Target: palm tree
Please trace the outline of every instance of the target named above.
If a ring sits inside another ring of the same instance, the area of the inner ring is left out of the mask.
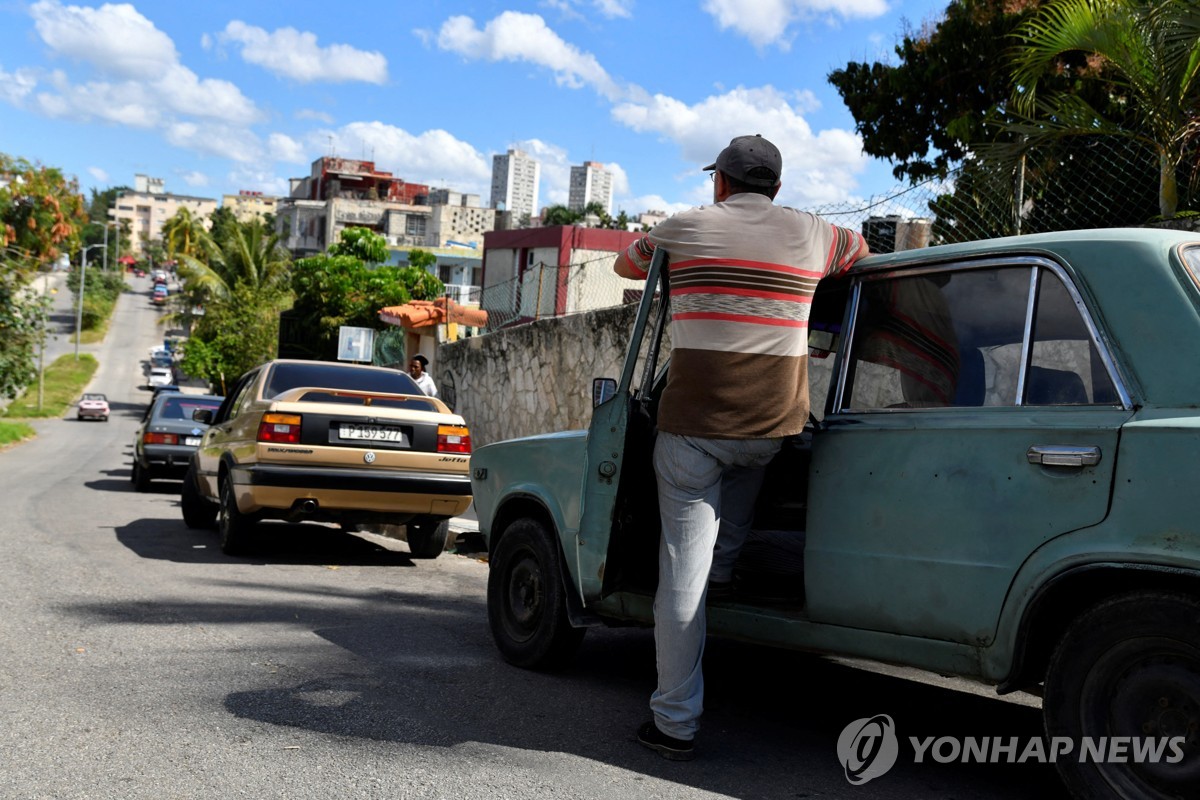
[[[248,223],[238,224],[232,227],[227,238],[222,242],[217,242],[206,236],[202,241],[204,260],[188,254],[182,256],[179,271],[187,291],[196,293],[198,298],[225,301],[232,297],[236,286],[245,286],[255,295],[285,291],[290,283],[291,256],[279,243],[279,235],[267,231],[258,219]]]
[[[1200,5],[1178,0],[1058,0],[1046,6],[1012,34],[1021,42],[1013,52],[1014,111],[1025,118],[1004,127],[1025,137],[1025,147],[1070,135],[1128,136],[1156,152],[1159,164],[1159,207],[1163,218],[1174,216],[1178,203],[1177,174],[1200,133]],[[1039,97],[1037,84],[1061,65],[1064,55],[1082,52],[1098,65],[1101,78],[1111,86],[1110,107],[1124,109],[1121,119],[1109,119],[1077,94],[1060,93]]]
[[[165,221],[162,226],[162,236],[168,254],[173,257],[194,256],[203,251],[208,234],[202,219],[195,217],[189,208],[180,206],[173,216]]]

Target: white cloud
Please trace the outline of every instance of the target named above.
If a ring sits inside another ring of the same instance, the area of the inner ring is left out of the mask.
[[[633,0],[593,0],[593,3],[603,16],[610,18],[630,18],[632,15]]]
[[[188,171],[179,175],[185,183],[192,187],[206,187],[209,183],[209,179],[207,175],[198,171]]]
[[[304,147],[301,143],[282,133],[273,133],[268,137],[267,148],[269,157],[275,161],[300,164],[306,164],[312,161],[306,157]]]
[[[791,36],[788,31],[792,23],[812,20],[817,18],[866,19],[880,17],[888,11],[887,0],[703,0],[702,9],[713,17],[722,30],[732,29],[759,48],[774,44],[783,50],[789,49]]]
[[[87,168],[87,172],[99,183],[103,184],[109,182],[109,174],[102,168],[92,166]]]
[[[299,120],[313,120],[322,122],[326,124],[333,124],[334,118],[328,113],[312,109],[299,109],[294,113],[294,117]]]
[[[866,160],[858,136],[848,131],[833,129],[814,134],[809,124],[800,113],[805,103],[804,97],[782,92],[768,86],[749,89],[740,87],[721,95],[711,96],[691,106],[671,97],[658,94],[644,103],[627,102],[613,107],[613,117],[637,132],[656,134],[678,144],[684,159],[695,164],[697,170],[709,163],[734,136],[750,133],[760,133],[774,142],[782,151],[784,162],[783,186],[779,199],[792,205],[809,206],[843,200],[855,185],[855,176],[866,168]],[[709,191],[699,183],[688,194],[698,202],[704,202]],[[737,122],[715,125],[713,120],[733,120]]]
[[[167,141],[175,146],[182,147],[201,153],[242,162],[251,162],[261,160],[264,156],[264,149],[261,142],[255,134],[247,129],[240,127],[211,122],[180,121],[168,124],[164,131]]]
[[[537,139],[530,139],[516,142],[511,146],[524,152],[539,162],[540,187],[538,196],[539,206],[567,205],[569,197],[571,159],[565,148]]]
[[[324,47],[318,45],[316,35],[310,32],[302,32],[290,27],[277,29],[272,32],[234,19],[220,35],[220,40],[241,43],[241,56],[247,62],[258,65],[277,75],[304,83],[317,81],[334,82],[359,81],[383,85],[387,79],[387,60],[381,53],[364,51],[345,44],[335,44]]]
[[[378,169],[391,171],[402,180],[438,186],[452,186],[462,191],[486,195],[490,187],[491,165],[474,147],[443,130],[430,130],[416,135],[387,123],[372,121],[351,123],[336,130],[313,131],[306,140],[309,152],[326,153],[332,143],[335,153],[350,158],[361,158],[374,161]]]
[[[258,191],[270,196],[282,197],[287,195],[289,191],[289,182],[287,178],[279,177],[269,170],[264,169],[248,164],[240,164],[227,175],[227,180],[241,190]]]
[[[178,54],[171,39],[130,4],[106,4],[98,8],[63,6],[56,0],[41,0],[30,7],[36,28],[43,41],[59,55],[87,62],[102,72],[122,78],[154,79],[164,67],[178,62]]]
[[[77,119],[99,119],[143,128],[168,122],[164,111],[246,125],[262,117],[256,106],[233,84],[225,80],[202,79],[179,62],[179,55],[171,39],[130,4],[106,4],[97,8],[63,5],[57,0],[40,0],[29,8],[39,35],[54,54],[85,64],[104,79],[74,84],[60,71],[50,79],[58,94],[38,94],[36,108],[49,115]]]
[[[592,54],[584,52],[566,42],[548,27],[541,16],[510,11],[506,11],[487,23],[482,30],[476,27],[474,20],[466,16],[453,16],[443,23],[436,39],[440,48],[457,53],[468,59],[480,59],[488,61],[521,61],[536,64],[552,70],[558,84],[576,88],[588,85],[609,99],[616,100],[622,92]]]
[[[22,68],[12,73],[0,69],[0,101],[16,106],[20,106],[36,88],[37,84],[36,72],[30,69]]]

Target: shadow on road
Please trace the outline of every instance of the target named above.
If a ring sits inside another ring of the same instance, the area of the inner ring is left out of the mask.
[[[220,550],[216,530],[186,528],[180,516],[176,520],[140,519],[114,529],[118,541],[142,558],[201,564],[274,564],[344,566],[410,567],[415,565],[408,552],[392,549],[328,525],[263,522],[256,527],[248,555],[244,557],[226,556]],[[180,515],[178,502],[171,507]],[[160,488],[152,484],[155,492]]]

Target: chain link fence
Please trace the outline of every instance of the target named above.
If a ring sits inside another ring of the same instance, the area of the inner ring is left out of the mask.
[[[899,188],[891,193],[806,209],[833,223],[862,232],[876,253],[1022,234],[1091,228],[1144,226],[1160,216],[1158,156],[1141,142],[1125,138],[1076,136],[1027,150],[1021,157],[1002,163],[969,161],[945,178]],[[480,305],[489,313],[488,330],[542,318],[577,313],[639,301],[641,291],[611,280],[612,253],[568,266],[540,263],[527,266],[517,278],[483,288]],[[1200,152],[1195,152],[1178,174],[1178,211],[1200,213]]]

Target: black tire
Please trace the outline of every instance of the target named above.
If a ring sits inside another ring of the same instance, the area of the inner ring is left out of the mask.
[[[523,518],[515,521],[505,530],[490,561],[487,591],[489,625],[496,644],[506,661],[517,666],[534,669],[548,669],[562,666],[575,654],[587,629],[572,627],[568,618],[558,545],[544,525],[534,519]]]
[[[219,489],[220,501],[217,519],[221,551],[227,555],[235,556],[247,553],[254,523],[253,519],[241,513],[237,507],[232,482],[226,477],[220,481]]]
[[[181,508],[184,521],[186,526],[193,529],[204,529],[211,528],[215,523],[218,513],[217,505],[201,495],[197,485],[193,470],[190,466],[184,477],[181,492]]]
[[[445,519],[440,520],[434,519],[416,523],[410,523],[406,525],[406,539],[413,559],[435,559],[445,551],[449,536],[449,521]]]
[[[135,457],[132,469],[131,480],[136,491],[141,492],[149,491],[151,478],[147,470],[142,467]]]
[[[1200,600],[1190,595],[1139,591],[1112,598],[1083,613],[1069,627],[1051,658],[1044,687],[1043,712],[1047,737],[1070,737],[1075,747],[1070,756],[1057,758],[1056,767],[1073,796],[1095,800],[1118,798],[1133,800],[1174,800],[1200,797],[1200,644],[1196,638],[1200,625]],[[1176,749],[1184,755],[1177,763],[1166,763],[1179,754],[1169,741],[1158,763],[1136,763],[1131,753],[1124,763],[1092,763],[1102,759],[1079,757],[1082,737],[1132,737],[1138,740],[1185,739]]]

